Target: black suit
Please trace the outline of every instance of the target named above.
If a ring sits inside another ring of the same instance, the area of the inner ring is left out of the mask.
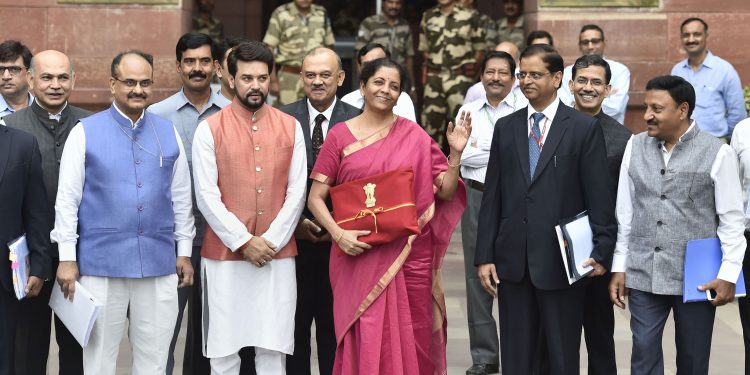
[[[584,311],[584,334],[588,355],[588,375],[613,374],[617,373],[614,339],[613,339],[615,322],[613,307],[609,297],[608,285],[612,274],[608,273],[600,277],[594,278],[586,288]],[[619,178],[620,168],[625,148],[632,134],[628,129],[611,117],[600,111],[595,117],[599,119],[599,124],[602,129],[605,143],[610,176],[615,183],[610,191],[612,196],[616,201],[617,189],[616,182]]]
[[[550,127],[532,179],[529,173],[528,109],[523,109],[498,120],[494,132],[480,216],[475,265],[495,263],[500,280],[499,295],[502,373],[523,375],[531,373],[540,326],[544,333],[550,353],[550,364],[559,374],[579,374],[579,350],[583,311],[585,281],[569,286],[554,229],[558,222],[587,210],[593,233],[594,250],[591,257],[609,270],[614,249],[616,230],[613,200],[610,193],[613,183],[609,175],[599,172],[607,169],[606,152],[601,128],[596,120],[558,102],[558,108]]]
[[[297,239],[298,254],[296,258],[297,293],[297,304],[295,318],[295,350],[293,355],[287,357],[287,373],[297,375],[310,373],[310,329],[313,319],[315,319],[319,374],[328,375],[332,373],[336,347],[336,342],[333,321],[333,300],[328,271],[331,242],[314,243]],[[281,107],[282,111],[295,117],[302,126],[307,151],[308,177],[311,172],[315,162],[312,148],[310,123],[311,119],[308,109],[307,98]],[[328,129],[339,123],[350,119],[360,114],[361,110],[337,99],[328,122]],[[302,218],[314,218],[305,205]],[[308,180],[308,193],[312,182]]]
[[[38,143],[32,135],[21,131],[0,126],[0,375],[15,374],[14,362],[16,322],[19,303],[14,294],[8,254],[8,242],[25,233],[30,254],[30,275],[46,279],[51,277],[51,262],[49,246],[49,232],[48,205],[42,173],[41,158]],[[47,351],[49,347],[37,349]]]

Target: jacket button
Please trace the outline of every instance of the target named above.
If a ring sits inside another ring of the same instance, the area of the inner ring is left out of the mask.
[[[254,149],[256,150],[254,151],[260,151],[261,149],[261,147],[256,145]]]
[[[653,251],[658,252],[662,250],[661,247],[658,246],[653,249],[655,250]]]
[[[142,182],[138,182],[137,185],[138,188],[142,188],[143,187],[143,183]]]
[[[142,235],[144,234],[144,230],[143,229],[139,229],[138,231],[138,235]]]
[[[252,125],[252,130],[254,131],[258,131],[258,127],[254,125],[253,127]]]
[[[135,162],[136,165],[140,165],[142,162],[140,159],[136,159]]]
[[[660,198],[662,200],[666,200],[667,198],[668,197],[664,194],[662,194]]]
[[[138,211],[142,211],[144,210],[144,206],[140,205],[137,207]]]
[[[258,210],[257,213],[258,215],[262,215],[263,214],[263,210]]]
[[[259,166],[256,166],[255,170],[257,171],[255,172],[261,172],[262,170],[263,169]]]
[[[661,175],[665,175],[665,171],[666,173],[665,169],[661,169],[660,172]]]
[[[527,218],[523,218],[522,221],[523,224],[527,224],[528,221]]]
[[[60,142],[56,142],[56,146],[59,147],[61,146],[61,143]]]
[[[660,219],[658,222],[657,220],[657,225],[659,226],[663,225],[663,223]]]

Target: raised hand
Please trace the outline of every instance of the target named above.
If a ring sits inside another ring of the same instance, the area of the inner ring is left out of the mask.
[[[458,123],[454,126],[453,122],[449,122],[446,134],[449,146],[450,146],[451,150],[458,154],[462,153],[467,144],[472,131],[471,120],[471,113],[469,112],[462,111],[460,115]]]

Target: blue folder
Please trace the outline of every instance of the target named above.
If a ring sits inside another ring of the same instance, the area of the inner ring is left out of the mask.
[[[708,300],[706,292],[702,292],[697,289],[699,286],[717,278],[721,264],[723,255],[721,248],[721,244],[719,238],[706,238],[708,239],[693,240],[688,242],[686,250],[684,268],[683,298],[683,302],[696,302]],[[743,273],[741,272],[736,283],[736,290],[735,295],[738,297],[746,295],[746,290]]]

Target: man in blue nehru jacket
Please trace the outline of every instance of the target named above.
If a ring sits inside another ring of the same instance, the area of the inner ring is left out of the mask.
[[[65,297],[74,299],[76,280],[104,305],[93,328],[90,341],[83,351],[84,373],[106,375],[115,374],[117,355],[126,320],[129,319],[129,336],[133,353],[132,375],[165,373],[168,351],[178,311],[178,295],[174,285],[187,286],[192,284],[193,270],[190,261],[192,240],[195,235],[191,198],[191,184],[188,164],[180,137],[170,121],[145,111],[153,82],[153,57],[137,50],[117,54],[111,65],[110,89],[115,101],[108,109],[81,120],[70,133],[62,156],[56,208],[55,226],[50,238],[59,245],[60,264],[57,273],[57,280]]]

